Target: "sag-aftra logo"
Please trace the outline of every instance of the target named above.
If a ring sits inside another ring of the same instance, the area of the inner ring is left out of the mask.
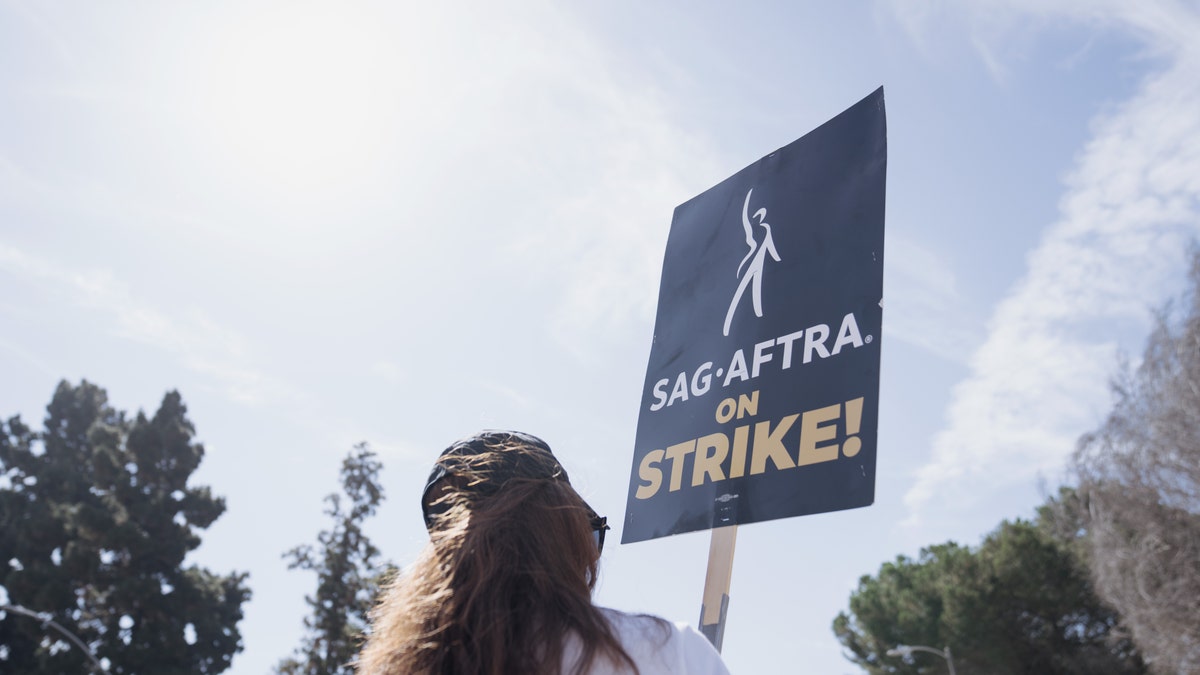
[[[835,357],[848,348],[856,348],[873,342],[873,335],[862,336],[855,315],[851,312],[840,317],[836,331],[827,323],[819,323],[735,350],[719,359],[705,361],[695,365],[694,369],[680,371],[671,378],[662,378],[655,382],[648,410],[652,412],[707,394],[711,389],[715,378],[721,388],[758,378],[768,367],[783,371],[820,359]],[[776,262],[783,262],[774,242],[770,225],[766,222],[767,208],[761,207],[751,216],[749,212],[753,191],[752,187],[747,193],[743,205],[741,222],[749,250],[738,265],[735,278],[739,279],[724,319],[723,335],[728,336],[733,318],[749,288],[751,306],[756,318],[764,318],[762,286],[768,258]]]

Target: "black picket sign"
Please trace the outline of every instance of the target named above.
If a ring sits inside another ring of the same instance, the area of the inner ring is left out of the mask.
[[[819,128],[749,166],[675,209],[665,254],[655,328],[640,409],[622,543],[630,543],[691,531],[865,506],[874,502],[882,303],[886,144],[884,99],[882,87]]]

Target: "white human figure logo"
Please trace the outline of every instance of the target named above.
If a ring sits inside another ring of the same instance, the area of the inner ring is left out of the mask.
[[[775,248],[770,225],[765,222],[766,208],[760,208],[754,214],[757,224],[764,232],[761,243],[756,241],[749,211],[749,204],[753,189],[749,189],[743,207],[742,222],[749,251],[738,266],[737,274],[741,279],[726,314],[723,330],[723,335],[728,336],[732,317],[747,287],[753,284],[751,291],[753,308],[756,316],[763,317],[761,298],[762,278],[766,255],[770,255],[776,262],[780,262],[781,258]],[[743,276],[743,267],[747,268]]]

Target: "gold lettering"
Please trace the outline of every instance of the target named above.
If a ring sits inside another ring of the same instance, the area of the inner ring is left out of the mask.
[[[696,440],[693,439],[686,442],[670,446],[666,449],[666,457],[672,461],[669,486],[669,491],[678,491],[682,486],[683,464],[687,455],[695,451],[696,444]]]
[[[744,476],[749,433],[749,425],[738,426],[734,431],[733,450],[729,475],[730,478],[736,478]]]
[[[693,487],[702,485],[707,474],[709,481],[717,482],[726,479],[721,467],[729,453],[729,439],[724,433],[714,433],[698,439],[693,471],[692,483]]]
[[[801,423],[800,441],[797,466],[802,466],[834,460],[838,459],[838,446],[835,444],[818,447],[818,443],[835,439],[837,432],[836,425],[832,424],[821,425],[822,423],[837,419],[841,413],[841,403],[821,408],[804,412]]]
[[[662,472],[658,466],[665,454],[664,450],[659,449],[651,451],[644,456],[639,466],[639,478],[648,484],[638,486],[634,496],[638,499],[648,499],[657,493],[662,483]]]
[[[732,419],[737,405],[733,398],[726,398],[719,403],[715,415],[715,419],[720,424],[724,424]]]
[[[750,475],[760,474],[766,472],[766,462],[769,457],[778,469],[786,469],[793,468],[795,464],[782,442],[782,438],[789,430],[799,415],[795,414],[783,418],[772,433],[769,421],[760,422],[755,425]]]
[[[758,397],[759,391],[756,390],[748,397],[744,394],[739,395],[737,407],[737,417],[740,421],[745,415],[757,416],[758,412]]]

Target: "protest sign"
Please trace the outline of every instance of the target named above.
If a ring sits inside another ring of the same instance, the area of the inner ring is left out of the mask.
[[[654,334],[640,408],[622,542],[628,543],[692,531],[865,506],[874,500],[882,305],[886,130],[882,88],[813,131],[676,208],[666,248]]]

